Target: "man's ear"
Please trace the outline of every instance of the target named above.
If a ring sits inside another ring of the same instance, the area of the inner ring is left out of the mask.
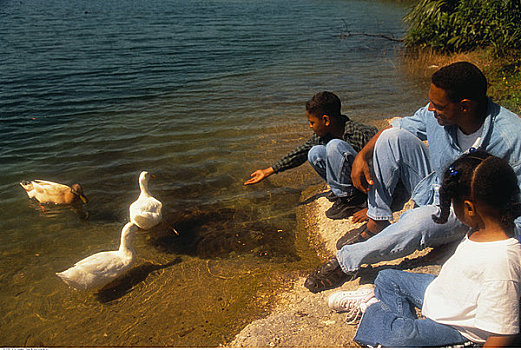
[[[322,116],[323,122],[324,120],[324,125],[329,126],[331,123],[331,119],[329,115],[325,114]]]
[[[464,99],[459,102],[461,110],[465,112],[469,112],[471,109],[475,107],[476,103],[476,102],[469,99]]]

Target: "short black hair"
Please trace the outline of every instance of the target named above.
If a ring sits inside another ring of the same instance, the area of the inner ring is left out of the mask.
[[[323,115],[327,115],[331,117],[337,117],[341,115],[341,102],[339,98],[334,93],[327,91],[323,91],[316,94],[310,99],[306,103],[306,111],[310,114],[319,117]]]
[[[485,104],[487,100],[487,88],[488,86],[487,79],[478,67],[471,63],[462,61],[451,64],[441,68],[432,75],[432,83],[437,87],[445,91],[449,100],[454,103],[459,102],[464,99],[468,99],[476,101],[481,105]]]
[[[520,191],[516,174],[507,161],[492,155],[482,150],[471,149],[469,153],[465,153],[450,165],[445,172],[440,190],[440,213],[438,217],[433,214],[433,220],[438,223],[446,223],[449,215],[452,199],[460,200],[467,198],[487,206],[501,213],[501,222],[506,225],[510,223],[519,215],[518,198]]]

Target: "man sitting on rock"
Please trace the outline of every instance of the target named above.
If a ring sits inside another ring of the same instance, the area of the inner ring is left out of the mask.
[[[463,237],[467,229],[455,216],[452,210],[446,224],[435,224],[431,215],[439,215],[438,191],[443,173],[448,165],[471,148],[481,149],[506,160],[514,169],[521,185],[521,119],[515,114],[489,100],[486,94],[488,81],[478,67],[468,62],[458,62],[442,68],[433,74],[429,91],[429,104],[409,117],[395,119],[390,126],[373,137],[355,158],[351,173],[353,185],[368,195],[367,223],[359,229],[351,230],[337,242],[337,255],[308,276],[305,286],[314,293],[336,287],[346,280],[355,278],[361,265],[391,260],[409,255],[417,250],[441,245],[459,240]],[[391,205],[394,189],[400,180],[415,203],[415,208],[405,212],[396,223],[390,224],[392,217]],[[521,216],[516,219],[516,226],[521,227]],[[372,170],[369,165],[371,159],[373,163]]]

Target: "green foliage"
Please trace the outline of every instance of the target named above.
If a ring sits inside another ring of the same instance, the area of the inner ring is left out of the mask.
[[[521,116],[521,60],[509,58],[504,60],[495,60],[494,64],[489,67],[486,73],[490,84],[489,93],[492,99]]]
[[[479,48],[491,48],[495,55],[501,56],[521,50],[521,0],[420,0],[405,18],[409,28],[406,38],[406,46],[411,47],[431,47],[442,52],[459,52],[473,50]]]

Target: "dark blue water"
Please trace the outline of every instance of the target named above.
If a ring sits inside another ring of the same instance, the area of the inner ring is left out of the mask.
[[[315,262],[310,251],[299,246],[295,231],[295,210],[302,188],[320,181],[307,165],[247,188],[242,185],[253,170],[266,167],[311,135],[304,114],[305,101],[321,89],[335,92],[343,102],[343,112],[356,120],[374,124],[382,118],[409,113],[424,102],[425,94],[401,73],[398,51],[401,43],[363,36],[341,37],[348,30],[352,33],[381,33],[399,38],[405,33],[401,20],[407,9],[403,3],[390,1],[312,0],[116,1],[0,0],[0,284],[0,307],[5,320],[0,327],[2,346],[215,346],[227,340],[258,311],[258,294],[276,285],[275,277],[288,271],[309,269]],[[101,295],[70,290],[53,274],[96,252],[117,248],[120,231],[128,219],[128,206],[138,195],[137,177],[142,169],[157,175],[150,185],[152,193],[164,203],[166,220],[177,227],[181,237],[171,237],[159,229],[140,233],[133,241],[138,257],[134,271],[119,290]],[[18,182],[24,179],[44,179],[68,184],[81,183],[90,202],[82,211],[49,205],[42,209],[24,193]]]

